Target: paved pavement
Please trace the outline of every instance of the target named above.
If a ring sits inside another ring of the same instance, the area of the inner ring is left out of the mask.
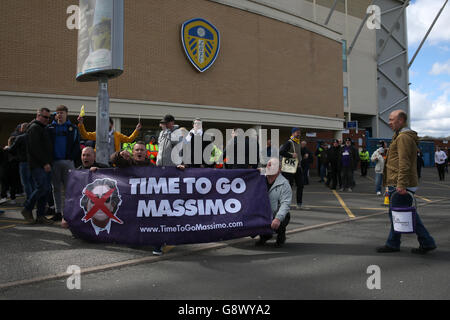
[[[0,299],[252,299],[450,299],[450,233],[450,183],[438,181],[436,168],[424,169],[417,200],[422,220],[436,241],[439,249],[423,256],[411,254],[410,249],[419,246],[414,235],[403,236],[402,252],[391,254],[377,254],[374,249],[385,242],[389,229],[389,223],[382,197],[376,197],[374,189],[373,168],[367,177],[361,177],[355,171],[356,187],[353,192],[333,192],[317,181],[317,177],[311,177],[311,184],[304,187],[304,210],[292,210],[287,242],[283,248],[275,248],[272,241],[264,247],[255,248],[253,239],[246,238],[217,243],[175,246],[160,258],[152,256],[152,247],[136,248],[110,244],[95,244],[72,238],[70,231],[54,226],[25,225],[20,213],[20,206],[2,205],[0,209],[5,211],[0,217]],[[81,267],[81,289],[68,290],[69,274],[65,271],[71,264]],[[372,274],[366,269],[374,265],[380,268],[380,289],[368,290],[367,281]]]

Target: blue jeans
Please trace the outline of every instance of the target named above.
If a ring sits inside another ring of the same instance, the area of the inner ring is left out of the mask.
[[[20,162],[19,165],[19,170],[21,182],[23,186],[23,188],[26,194],[26,198],[29,199],[34,189],[34,183],[31,175],[31,171],[27,162]]]
[[[421,220],[417,212],[416,214],[416,232],[419,243],[421,247],[427,248],[436,247],[435,241],[428,232]],[[390,207],[395,207],[412,206],[411,197],[408,195],[402,196],[397,194],[396,197],[391,197],[395,190],[393,187],[389,187]],[[389,215],[391,223],[391,229],[386,244],[386,246],[393,248],[400,248],[401,238],[402,233],[395,232],[393,228],[392,217],[391,209],[389,209]]]
[[[45,216],[45,211],[46,205],[51,189],[51,174],[49,171],[48,173],[42,168],[35,168],[31,170],[31,174],[35,187],[29,198],[25,201],[24,206],[27,210],[32,211],[35,205],[37,204],[37,216]]]
[[[325,178],[326,174],[327,167],[323,164],[320,164],[320,181],[323,182]]]
[[[381,173],[375,173],[375,178],[376,192],[381,192],[382,190],[382,186],[383,174]]]

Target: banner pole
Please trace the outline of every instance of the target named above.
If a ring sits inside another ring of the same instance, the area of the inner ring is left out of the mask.
[[[109,109],[108,81],[108,79],[106,76],[98,79],[99,89],[98,87],[97,104],[96,127],[96,162],[104,164],[108,164],[110,156],[109,151]]]

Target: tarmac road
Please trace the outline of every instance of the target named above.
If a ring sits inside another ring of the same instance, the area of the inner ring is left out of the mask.
[[[450,293],[450,213],[450,182],[438,182],[436,168],[424,169],[417,199],[422,220],[438,245],[438,249],[426,255],[411,254],[410,249],[419,246],[414,235],[404,235],[401,253],[380,254],[375,252],[376,247],[384,244],[389,231],[389,221],[382,197],[375,196],[373,177],[361,177],[355,172],[357,186],[352,193],[344,192],[334,193],[311,176],[311,185],[305,186],[304,195],[305,210],[291,210],[292,217],[285,247],[275,248],[272,241],[263,247],[254,247],[255,239],[247,238],[218,243],[177,246],[161,257],[153,257],[151,248],[133,248],[109,244],[95,244],[72,238],[69,231],[55,226],[36,226],[24,225],[19,212],[20,207],[1,206],[6,212],[0,216],[0,260],[0,299],[141,299],[222,300],[253,299],[257,300],[342,299],[450,299]],[[67,284],[72,282],[66,268],[74,264],[81,268],[81,289],[68,290]],[[377,266],[379,273],[368,272],[369,266]],[[379,289],[368,289],[368,284],[379,284]],[[372,280],[379,274],[379,282]]]

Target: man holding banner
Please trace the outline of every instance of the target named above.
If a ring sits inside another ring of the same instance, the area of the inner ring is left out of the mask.
[[[152,162],[148,161],[147,156],[147,152],[145,142],[141,141],[137,141],[133,147],[132,155],[131,157],[127,149],[119,152],[116,152],[111,155],[111,163],[117,167],[121,168],[125,167],[134,166],[154,166]]]
[[[95,171],[75,170],[70,173],[69,184],[67,192],[65,217],[74,236],[88,241],[114,243],[138,246],[160,246],[165,243],[171,245],[212,242],[273,233],[271,226],[276,230],[285,220],[282,213],[276,217],[280,222],[274,221],[264,176],[256,170],[218,170],[206,168],[189,168],[182,170],[172,167],[159,168],[148,165],[142,166],[131,165],[123,168],[99,169]],[[274,182],[273,189],[279,190]],[[284,241],[281,234],[279,243]],[[136,144],[144,149],[144,145]]]
[[[281,175],[281,168],[279,158],[271,158],[267,164],[266,171],[266,177],[267,187],[273,218],[271,225],[271,228],[277,233],[276,246],[280,247],[286,242],[286,228],[290,220],[290,215],[289,210],[292,197],[292,190],[288,181],[288,180]],[[255,243],[256,246],[264,245],[268,240],[272,238],[271,234],[267,235],[260,235],[260,240]]]

